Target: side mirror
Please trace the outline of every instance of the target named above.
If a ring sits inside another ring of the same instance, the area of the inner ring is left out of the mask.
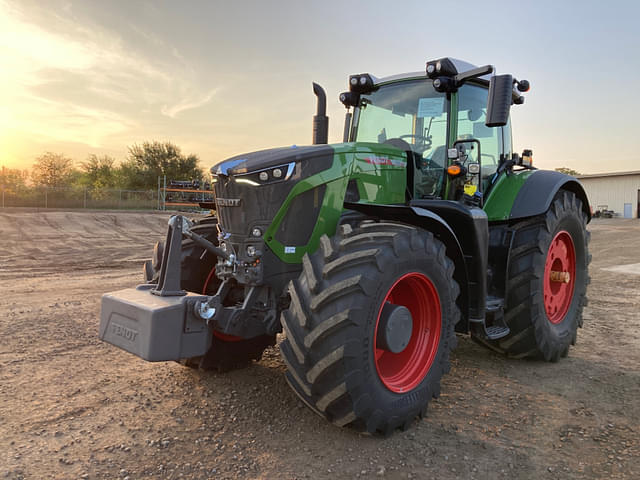
[[[461,162],[473,179],[474,192],[479,192],[475,195],[479,198],[478,202],[478,206],[482,207],[482,189],[481,166],[481,145],[479,140],[474,138],[467,139],[454,141],[454,146],[461,154],[465,156],[464,161]],[[471,154],[475,149],[476,153],[476,158],[471,158]],[[469,195],[473,195],[475,193],[469,193]]]
[[[487,106],[487,114],[485,123],[487,127],[497,127],[506,125],[509,117],[510,107],[512,103],[513,79],[511,75],[506,74],[504,75],[498,75],[491,77],[490,81]]]

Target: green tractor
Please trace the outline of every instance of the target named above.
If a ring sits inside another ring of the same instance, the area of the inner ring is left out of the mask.
[[[319,112],[314,118],[314,145],[277,148],[237,156],[213,166],[216,214],[194,222],[178,215],[171,218],[166,242],[157,244],[152,259],[144,265],[145,284],[103,295],[100,338],[150,361],[176,360],[193,367],[223,371],[243,366],[256,359],[284,332],[280,347],[289,385],[305,404],[335,425],[388,434],[425,414],[429,400],[439,394],[441,377],[450,370],[450,354],[460,333],[512,358],[534,357],[553,362],[567,355],[581,323],[588,279],[590,207],[584,190],[576,179],[560,173],[533,169],[531,152],[513,153],[509,112],[512,104],[521,104],[529,82],[494,73],[492,66],[478,67],[450,58],[427,62],[426,71],[378,79],[366,73],[349,77],[349,91],[339,95],[347,110],[343,143],[328,145],[325,91],[314,83]]]

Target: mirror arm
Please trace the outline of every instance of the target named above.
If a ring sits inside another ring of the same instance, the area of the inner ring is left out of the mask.
[[[494,67],[491,65],[485,65],[487,66],[480,67],[464,72],[458,74],[454,76],[454,83],[455,87],[459,87],[465,82],[471,79],[480,77],[494,72]]]

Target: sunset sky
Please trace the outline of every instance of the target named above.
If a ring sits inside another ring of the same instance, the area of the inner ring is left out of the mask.
[[[234,154],[275,146],[310,143],[315,102],[310,83],[315,80],[327,89],[330,120],[330,142],[341,142],[344,110],[336,97],[347,88],[348,74],[367,72],[380,76],[424,69],[425,61],[449,55],[480,65],[491,63],[501,72],[528,79],[532,87],[524,106],[513,107],[514,143],[518,151],[532,147],[536,165],[543,168],[570,167],[583,173],[640,170],[637,126],[640,113],[639,93],[634,90],[640,76],[640,1],[433,2],[423,1],[220,1],[0,1],[0,166],[28,168],[36,156],[46,151],[66,154],[79,163],[90,154],[107,154],[123,160],[129,145],[149,140],[167,140],[200,157],[204,168]]]

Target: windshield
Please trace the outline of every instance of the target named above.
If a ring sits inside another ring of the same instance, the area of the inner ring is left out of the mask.
[[[447,118],[445,104],[445,95],[434,90],[431,80],[416,80],[396,83],[383,86],[371,94],[362,96],[362,105],[355,140],[363,142],[385,143],[401,145],[418,153],[428,153],[438,147],[446,145],[446,138]],[[397,138],[405,142],[396,142]]]
[[[447,107],[445,93],[435,92],[431,80],[422,79],[389,84],[382,86],[376,91],[367,95],[363,95],[354,141],[379,143],[392,145],[405,151],[413,151],[415,164],[414,192],[416,198],[438,196],[443,178],[443,170],[446,165]]]

